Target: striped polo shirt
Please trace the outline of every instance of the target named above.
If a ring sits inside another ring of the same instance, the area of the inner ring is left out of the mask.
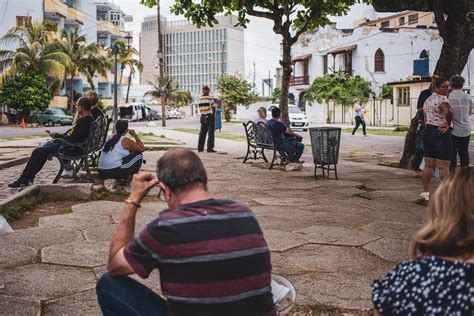
[[[199,100],[198,103],[201,115],[205,115],[212,114],[212,106],[214,103],[214,99],[210,96],[208,96],[202,95]]]
[[[174,209],[167,209],[161,212],[158,218],[151,222],[125,249],[125,257],[137,274],[146,279],[154,268],[159,269],[162,294],[167,298],[171,315],[276,315],[270,287],[271,281],[271,267],[270,254],[265,239],[253,212],[246,205],[230,200],[210,199],[183,205]]]

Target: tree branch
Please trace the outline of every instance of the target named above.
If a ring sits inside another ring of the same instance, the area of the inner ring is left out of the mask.
[[[246,9],[248,14],[253,16],[265,18],[272,20],[274,20],[274,17],[272,13],[268,12],[254,10],[252,5],[251,5],[247,3],[245,5],[245,9]]]
[[[440,0],[433,0],[432,4],[433,6],[433,10],[435,17],[436,25],[437,23],[439,34],[446,42],[448,33],[447,31],[446,22],[444,17],[444,13],[442,7],[442,1]]]

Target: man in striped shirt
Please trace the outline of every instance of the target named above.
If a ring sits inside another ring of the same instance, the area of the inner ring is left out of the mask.
[[[271,268],[270,255],[265,239],[253,212],[245,205],[235,201],[214,199],[207,193],[207,175],[201,160],[193,151],[182,149],[171,149],[159,159],[157,167],[157,179],[152,173],[143,173],[134,176],[130,196],[125,202],[124,210],[111,243],[107,268],[109,272],[103,275],[97,285],[98,300],[104,315],[120,314],[127,315],[204,315],[208,316],[233,315],[238,316],[277,315],[271,292]],[[169,206],[134,239],[135,216],[142,200],[154,185],[159,185],[160,192]],[[138,282],[126,276],[135,273],[146,279],[155,267],[160,273],[161,290],[166,300]]]
[[[214,150],[214,142],[215,120],[215,116],[214,112],[216,106],[213,98],[209,95],[210,91],[208,86],[204,85],[202,89],[203,93],[198,102],[199,108],[201,114],[200,121],[200,130],[198,142],[198,152],[203,152],[207,133],[208,134],[207,145],[207,152],[213,153],[217,151]]]

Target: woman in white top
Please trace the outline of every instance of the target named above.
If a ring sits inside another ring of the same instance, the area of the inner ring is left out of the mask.
[[[438,167],[440,171],[440,176],[443,181],[448,174],[448,168],[450,164],[452,152],[452,142],[450,129],[452,118],[452,110],[447,95],[449,91],[449,83],[447,79],[440,77],[434,77],[433,82],[433,93],[425,102],[423,106],[425,125],[422,136],[425,164],[422,175],[423,185],[423,192],[419,195],[426,200],[429,200],[429,188],[431,179],[434,173],[435,168]]]
[[[144,145],[134,130],[128,128],[128,122],[124,120],[118,120],[116,124],[116,133],[105,144],[99,159],[98,170],[101,177],[107,179],[119,179],[130,180],[132,175],[139,172],[143,159],[142,153],[145,149]],[[134,141],[126,137],[127,132],[136,140]]]
[[[263,123],[267,123],[267,118],[266,120],[267,113],[267,109],[265,107],[261,107],[257,109],[258,117],[254,119],[254,123],[263,122]]]
[[[363,135],[366,136],[366,124],[364,120],[364,109],[360,104],[358,99],[355,99],[353,102],[355,119],[356,125],[353,130],[352,133],[352,135],[354,135],[358,129],[360,125],[362,125],[363,131]]]

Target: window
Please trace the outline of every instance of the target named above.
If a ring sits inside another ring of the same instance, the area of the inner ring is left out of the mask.
[[[405,17],[400,17],[399,20],[399,26],[404,26],[405,24]]]
[[[409,106],[410,104],[410,88],[408,87],[400,87],[399,89],[398,87],[398,92],[399,100],[398,105],[401,106]]]
[[[385,71],[384,66],[384,55],[383,51],[379,48],[376,52],[374,58],[374,71],[377,72],[383,72]]]
[[[324,55],[323,58],[323,74],[327,74],[328,72],[328,55]]]
[[[414,14],[412,14],[408,16],[408,24],[414,24],[418,23],[418,13]]]
[[[25,28],[29,25],[31,25],[31,16],[17,16],[16,19],[16,26],[20,28]]]
[[[386,28],[390,27],[390,21],[385,21],[381,23],[381,28]]]

